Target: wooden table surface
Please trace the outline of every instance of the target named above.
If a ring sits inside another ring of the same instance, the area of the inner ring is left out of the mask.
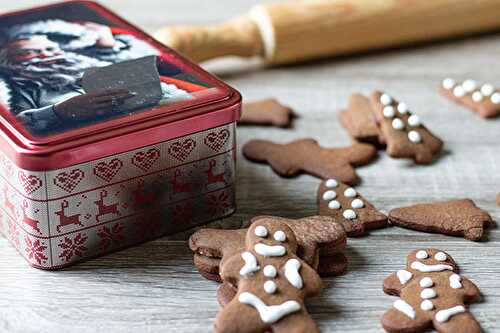
[[[356,188],[383,211],[414,203],[445,199],[470,197],[500,222],[500,209],[495,204],[495,194],[500,191],[500,119],[486,121],[438,96],[436,87],[444,77],[471,78],[500,85],[498,75],[500,68],[500,34],[437,44],[428,46],[279,68],[261,68],[255,64],[231,59],[213,62],[206,66],[242,92],[246,100],[275,96],[295,109],[300,118],[295,121],[293,129],[241,128],[237,131],[240,146],[251,138],[267,138],[282,142],[305,137],[314,137],[327,147],[349,145],[350,139],[337,120],[336,112],[344,106],[349,95],[357,90],[368,94],[374,89],[384,89],[407,103],[446,144],[446,152],[434,165],[418,167],[407,161],[391,159],[382,152],[376,163],[357,169],[364,182]],[[0,332],[210,332],[218,307],[215,297],[217,284],[203,279],[192,265],[192,256],[185,242],[190,232],[164,238],[58,272],[45,272],[29,268],[4,238],[0,237]],[[368,237],[348,240],[349,271],[345,276],[325,279],[326,288],[320,296],[309,301],[307,306],[323,332],[383,332],[378,319],[395,299],[382,293],[381,284],[386,275],[404,267],[407,253],[419,247],[436,247],[449,252],[461,266],[463,274],[476,282],[484,296],[483,302],[471,305],[471,310],[486,332],[500,332],[500,257],[500,232],[495,229],[489,232],[487,241],[478,243],[441,235],[421,233],[398,228],[391,228],[371,233]],[[238,212],[221,223],[226,227],[236,227],[251,215],[268,214],[296,218],[314,214],[316,210],[315,195],[319,180],[309,176],[287,179],[278,178],[267,166],[252,164],[240,156],[238,170]],[[102,1],[133,22],[151,32],[165,23],[213,23],[245,11],[256,0],[180,0],[174,1],[134,0]],[[32,0],[2,0],[0,11],[6,11],[48,2]]]

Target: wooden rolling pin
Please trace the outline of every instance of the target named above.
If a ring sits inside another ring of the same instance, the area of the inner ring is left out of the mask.
[[[246,57],[261,56],[269,64],[284,64],[337,55],[446,38],[489,31],[500,28],[500,0],[297,0],[283,3],[254,6],[247,15],[241,16],[219,25],[206,27],[194,26],[164,27],[154,35],[158,40],[172,47],[196,62],[228,55]]]

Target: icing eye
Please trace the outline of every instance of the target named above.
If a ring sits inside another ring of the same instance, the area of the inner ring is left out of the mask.
[[[419,259],[427,259],[429,257],[426,251],[422,250],[421,250],[416,253],[416,258]]]
[[[274,233],[274,239],[277,241],[284,242],[286,239],[286,235],[283,231],[279,230]]]
[[[434,256],[435,259],[439,261],[446,261],[447,257],[445,253],[441,252],[437,252]]]
[[[269,234],[268,233],[267,229],[263,226],[257,226],[254,231],[256,236],[261,237],[265,237]]]

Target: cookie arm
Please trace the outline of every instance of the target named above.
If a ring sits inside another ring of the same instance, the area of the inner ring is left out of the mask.
[[[403,286],[399,280],[396,274],[397,273],[393,273],[385,279],[383,283],[383,288],[384,292],[390,295],[400,296],[399,295]]]
[[[245,264],[241,256],[241,252],[232,256],[226,261],[225,261],[220,269],[220,275],[223,281],[226,281],[236,286],[240,278],[240,273],[239,273],[241,269]]]
[[[464,290],[464,297],[466,302],[471,302],[476,300],[479,299],[480,295],[480,291],[478,287],[470,280],[466,278],[462,277],[462,283]]]

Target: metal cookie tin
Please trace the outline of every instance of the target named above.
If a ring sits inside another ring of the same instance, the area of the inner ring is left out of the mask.
[[[95,2],[73,1],[32,9],[0,16],[0,202],[0,231],[32,266],[44,269],[58,269],[85,259],[114,251],[163,235],[175,232],[231,214],[235,208],[234,192],[235,174],[235,123],[239,116],[241,99],[239,93]]]

